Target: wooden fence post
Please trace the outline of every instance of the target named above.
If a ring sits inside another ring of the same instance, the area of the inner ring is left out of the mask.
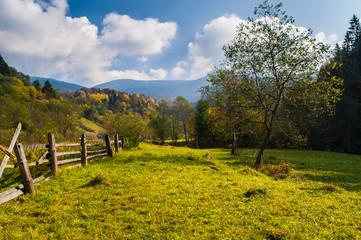
[[[125,138],[123,137],[121,137],[121,148],[124,149],[125,147]]]
[[[50,160],[51,166],[52,174],[56,176],[58,171],[57,157],[56,154],[56,147],[55,138],[53,133],[49,133],[48,135],[49,147]]]
[[[29,193],[33,195],[35,195],[35,190],[33,180],[31,177],[31,174],[28,165],[23,148],[22,144],[17,141],[16,140],[15,148],[15,152],[21,175],[23,180],[24,190],[25,193]]]
[[[117,134],[116,133],[114,138],[115,148],[115,152],[119,152],[119,135]]]
[[[82,165],[83,167],[87,166],[87,153],[86,142],[86,138],[85,134],[82,134],[81,137],[81,148],[82,146],[81,155],[81,159]]]
[[[109,157],[113,157],[114,155],[114,153],[111,145],[110,138],[108,134],[105,135],[106,146],[108,154]]]

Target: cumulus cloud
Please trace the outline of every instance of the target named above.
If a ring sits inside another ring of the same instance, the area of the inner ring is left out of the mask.
[[[240,18],[234,14],[230,14],[232,15],[227,15],[214,19],[204,26],[202,33],[197,33],[195,37],[195,41],[188,44],[188,56],[192,63],[190,77],[192,79],[194,79],[205,76],[211,69],[213,65],[218,65],[223,58],[223,52],[222,48],[225,44],[230,43],[236,34],[236,26],[245,21]]]
[[[177,67],[174,67],[171,71],[171,76],[172,76],[177,79],[178,79],[187,71],[183,68],[188,65],[188,63],[184,61],[179,61],[176,66]]]
[[[119,57],[130,56],[140,57],[140,61],[147,62],[147,56],[160,53],[170,45],[170,41],[175,37],[177,27],[176,23],[170,22],[161,23],[157,19],[149,18],[142,20],[135,20],[128,16],[114,13],[109,14],[104,18],[102,32],[85,17],[75,18],[65,16],[68,9],[67,0],[53,0],[49,1],[35,0],[0,0],[0,52],[10,64],[31,75],[56,77],[62,80],[76,81],[83,80],[80,84],[91,85],[124,76],[136,79],[152,79],[155,73],[146,73],[134,70],[116,71],[110,71],[113,62]],[[160,71],[155,75],[164,76]]]
[[[330,44],[328,45],[333,46],[338,42],[338,38],[337,34],[332,34],[327,36],[325,33],[322,32],[318,33],[315,37],[317,42],[321,42],[325,44]]]
[[[165,79],[167,77],[168,73],[169,72],[162,68],[158,68],[160,69],[150,69],[150,74],[152,75],[152,79],[161,80]]]
[[[136,59],[138,60],[136,61],[143,62],[144,63],[148,61],[148,58],[144,56],[141,57]]]
[[[130,56],[139,55],[148,55],[160,53],[165,48],[170,47],[170,40],[174,38],[176,33],[177,27],[176,23],[172,22],[168,22],[162,23],[157,20],[159,19],[149,18],[142,20],[137,20],[125,15],[120,15],[116,13],[112,13],[107,15],[103,21],[103,26],[101,39],[104,44],[124,55]]]

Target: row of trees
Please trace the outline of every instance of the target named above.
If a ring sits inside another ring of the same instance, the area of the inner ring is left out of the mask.
[[[149,127],[152,129],[154,137],[160,139],[162,144],[164,144],[165,140],[170,138],[175,142],[182,137],[184,138],[186,143],[188,143],[190,135],[191,129],[191,123],[193,115],[193,108],[189,102],[183,96],[179,96],[173,101],[161,100],[157,106],[157,112],[149,122]]]

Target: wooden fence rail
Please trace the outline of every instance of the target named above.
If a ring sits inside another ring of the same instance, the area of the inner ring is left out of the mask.
[[[118,134],[115,135],[113,141],[111,141],[109,135],[106,135],[104,140],[93,140],[87,141],[84,133],[80,139],[80,143],[56,143],[53,132],[48,134],[48,144],[36,144],[24,146],[19,142],[17,140],[21,127],[21,124],[19,123],[11,143],[7,150],[11,152],[15,146],[16,161],[19,167],[23,183],[16,187],[0,193],[0,204],[12,200],[20,195],[28,193],[35,195],[35,184],[44,179],[50,179],[43,176],[33,180],[30,171],[29,166],[35,166],[50,162],[49,166],[51,167],[51,174],[55,176],[58,174],[59,170],[58,165],[68,164],[76,162],[81,162],[81,164],[71,166],[69,167],[87,166],[88,160],[106,156],[113,157],[115,152],[117,152],[124,147],[124,138],[119,138]],[[30,163],[27,162],[24,151],[27,150],[33,150],[31,151],[47,148],[40,157],[38,161]],[[9,158],[6,156],[0,166],[0,179]],[[112,145],[112,144],[114,144],[114,151]],[[78,149],[71,149],[75,147]]]

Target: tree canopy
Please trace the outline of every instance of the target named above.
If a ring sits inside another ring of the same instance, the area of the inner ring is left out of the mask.
[[[254,108],[261,110],[263,127],[264,127],[262,144],[255,163],[255,167],[259,167],[261,163],[263,153],[270,139],[273,127],[281,106],[285,98],[291,99],[295,97],[307,96],[307,93],[316,92],[321,93],[321,91],[309,91],[316,87],[327,87],[332,88],[335,84],[327,84],[323,85],[316,82],[316,76],[322,63],[324,62],[328,47],[321,43],[317,43],[315,39],[311,36],[311,31],[294,26],[294,19],[281,10],[282,4],[274,5],[265,1],[255,9],[254,14],[257,19],[250,18],[246,23],[243,23],[238,26],[236,36],[231,43],[223,47],[227,59],[225,67],[230,69],[244,81],[248,82],[250,87],[248,94],[255,102]],[[338,94],[338,91],[324,91],[325,97],[329,100],[328,103],[333,103],[335,99],[333,93]]]

